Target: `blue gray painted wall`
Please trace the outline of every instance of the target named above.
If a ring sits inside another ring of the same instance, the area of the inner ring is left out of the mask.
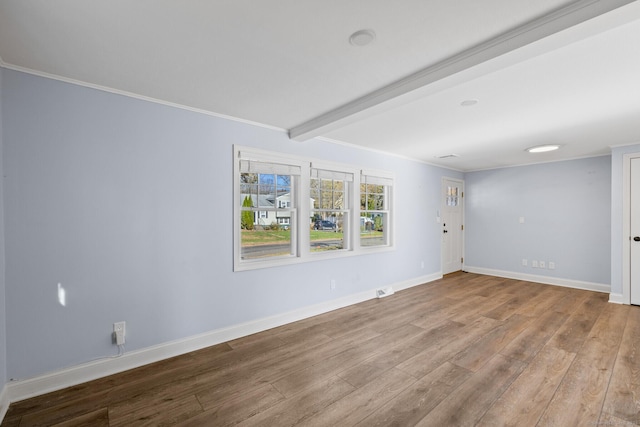
[[[611,233],[612,237],[611,242],[611,262],[612,266],[611,281],[611,292],[614,294],[623,294],[623,206],[623,159],[625,154],[636,153],[640,153],[640,144],[621,147],[612,148],[612,187],[611,208],[612,212]]]
[[[127,351],[135,350],[282,313],[440,271],[440,228],[436,221],[442,175],[462,179],[462,174],[416,162],[317,140],[301,143],[289,140],[286,133],[51,80],[4,69],[3,99],[5,175],[5,213],[7,328],[7,378],[23,379],[116,353],[110,337],[113,321],[127,321]],[[391,171],[396,173],[396,251],[236,273],[232,272],[232,148],[235,144]],[[60,304],[57,297],[58,282],[66,291],[66,307]],[[336,280],[337,290],[330,291],[330,279]]]
[[[7,326],[6,326],[5,275],[5,262],[4,239],[4,225],[3,184],[0,180],[0,392],[7,382],[6,357],[6,350],[7,346],[6,337]],[[2,92],[4,70],[0,67],[0,179],[3,180],[4,172],[3,147],[3,120],[2,109],[3,99]]]
[[[559,278],[608,285],[611,279],[611,156],[593,158],[466,173],[466,219],[466,253],[465,262],[468,266]],[[532,268],[531,260],[551,261],[555,263],[555,270]],[[528,266],[522,266],[522,259],[528,259]],[[525,223],[519,223],[522,216]]]
[[[0,305],[8,301],[0,319],[0,357],[0,380],[27,378],[116,353],[110,338],[113,321],[127,321],[127,350],[135,350],[282,313],[440,271],[440,226],[436,221],[442,176],[466,179],[466,264],[484,268],[549,276],[611,285],[615,293],[621,254],[616,253],[616,228],[621,220],[621,195],[615,193],[621,174],[622,149],[615,149],[612,156],[462,174],[412,161],[324,141],[292,142],[281,132],[3,69],[0,78],[4,186],[5,280],[0,280]],[[232,272],[232,148],[236,144],[396,172],[396,251],[236,273]],[[535,270],[521,265],[521,258],[555,261],[556,270]],[[58,282],[66,289],[67,305],[61,307],[56,296]],[[336,280],[337,290],[330,291],[330,279]]]

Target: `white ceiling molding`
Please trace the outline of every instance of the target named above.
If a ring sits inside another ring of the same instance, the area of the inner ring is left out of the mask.
[[[432,65],[337,108],[294,127],[289,130],[289,137],[293,140],[302,142],[323,135],[368,116],[375,107],[377,112],[386,103],[411,92],[425,87],[460,72],[520,48],[571,27],[631,3],[636,0],[578,0],[566,6],[533,20],[528,23],[459,53],[436,64]]]

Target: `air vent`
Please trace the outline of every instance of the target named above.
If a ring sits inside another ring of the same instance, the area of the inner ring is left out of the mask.
[[[377,298],[383,298],[394,294],[394,292],[393,288],[389,286],[389,287],[380,288],[376,290],[376,294]]]

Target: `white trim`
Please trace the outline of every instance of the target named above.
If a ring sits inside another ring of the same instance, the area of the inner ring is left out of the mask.
[[[7,384],[6,386],[5,384],[0,392],[0,423],[2,423],[7,412],[10,404],[8,389]]]
[[[75,85],[140,100],[193,112],[210,116],[259,127],[279,132],[288,134],[288,130],[274,126],[223,114],[212,111],[180,104],[151,97],[109,87],[82,81],[36,70],[7,63],[0,60],[0,67],[19,72]]]
[[[304,319],[376,298],[376,288],[284,313],[216,330],[174,341],[127,353],[118,358],[98,360],[24,380],[15,381],[8,384],[0,397],[0,405],[4,401],[15,402],[72,386],[190,352]],[[442,273],[437,273],[418,277],[389,285],[397,291],[428,283],[442,278]]]
[[[606,293],[610,293],[610,285],[590,282],[580,281],[569,279],[521,273],[509,271],[505,271],[471,266],[466,266],[465,271],[473,273],[526,281],[534,282],[551,285]]]
[[[563,162],[571,161],[588,159],[602,157],[611,157],[611,153],[602,153],[600,154],[586,155],[578,156],[574,156],[552,160],[542,161],[536,161],[514,164],[483,168],[475,169],[471,169],[465,170],[462,172],[467,173],[478,172],[512,168],[542,165]]]
[[[465,251],[465,232],[464,234],[465,214],[466,213],[464,196],[465,190],[465,183],[464,179],[453,178],[445,175],[441,177],[440,194],[440,207],[438,216],[439,224],[442,223],[442,213],[445,208],[443,201],[443,196],[444,185],[446,180],[454,181],[460,183],[461,187],[461,194],[459,198],[461,207],[461,224],[462,228],[461,233],[461,246],[460,251],[462,260],[461,265],[462,270],[466,272],[464,259]],[[444,271],[444,247],[442,238],[442,234],[440,234],[441,258],[441,270]]]
[[[435,163],[412,157],[387,151],[381,149],[368,147],[366,146],[326,137],[322,136],[319,136],[313,139],[316,140],[326,142],[332,144],[343,146],[349,148],[362,150],[393,157],[409,161],[427,165],[443,169],[464,173],[465,171],[461,169],[457,169],[453,167]]]
[[[310,262],[322,259],[364,255],[377,252],[395,250],[395,198],[394,194],[395,172],[358,168],[352,165],[343,165],[310,158],[277,153],[269,150],[256,149],[246,146],[234,145],[233,150],[233,217],[234,239],[233,246],[234,258],[233,271],[236,272]],[[292,184],[292,201],[296,201],[296,207],[292,209],[291,224],[291,253],[286,255],[243,260],[241,256],[241,211],[240,186],[241,160],[263,162],[263,158],[278,165],[294,165],[300,167],[300,174]],[[345,229],[344,238],[347,247],[342,250],[334,250],[323,253],[311,253],[310,248],[310,237],[305,225],[313,207],[309,206],[311,170],[315,169],[314,165],[325,167],[334,172],[353,173],[353,181],[349,181],[349,205],[344,211],[351,211],[351,226]],[[377,246],[360,246],[359,222],[360,182],[362,175],[386,179],[378,182],[386,186],[388,192],[386,210],[389,219],[385,226],[386,244]],[[296,225],[296,218],[300,224]]]
[[[620,304],[624,304],[624,296],[621,294],[614,293],[610,293],[609,298],[609,302],[611,303]]]
[[[640,153],[628,153],[623,155],[622,172],[623,170],[622,185],[622,253],[622,303],[628,305],[631,303],[631,273],[630,253],[631,219],[630,215],[631,205],[631,190],[630,186],[631,172],[631,159],[636,158],[640,158]]]
[[[405,77],[298,125],[289,130],[289,138],[295,141],[302,142],[340,128],[372,114],[372,109],[379,109],[382,105],[395,99],[445,80],[453,75],[459,74],[533,43],[628,4],[632,0],[611,0],[606,2],[590,0],[577,0],[481,43],[431,65]]]

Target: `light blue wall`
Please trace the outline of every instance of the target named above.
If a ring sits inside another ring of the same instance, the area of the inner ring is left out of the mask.
[[[5,264],[4,241],[4,227],[3,182],[0,180],[0,392],[7,382],[6,341],[6,320],[5,283]],[[3,90],[2,92],[4,70],[0,67],[0,179],[4,180],[3,141],[3,117],[2,113],[3,97]]]
[[[621,219],[622,154],[639,148],[614,149],[613,156],[462,174],[411,161],[318,140],[297,144],[280,132],[94,90],[4,69],[0,71],[0,120],[4,171],[4,222],[5,244],[0,250],[6,250],[6,277],[0,284],[0,349],[0,387],[10,378],[28,378],[116,352],[109,338],[113,321],[127,320],[127,351],[134,350],[265,317],[440,271],[440,226],[436,223],[442,175],[466,180],[466,264],[470,266],[612,285],[612,292],[621,293]],[[396,251],[255,271],[233,273],[232,234],[232,144],[238,144],[396,172]],[[521,258],[556,261],[555,271],[522,267]],[[62,308],[57,299],[57,283],[66,288],[67,306]],[[336,279],[337,289],[330,291],[329,280]]]
[[[611,292],[615,294],[623,294],[623,279],[622,275],[623,271],[623,253],[622,255],[623,238],[623,158],[625,154],[634,153],[640,153],[640,144],[614,148],[612,150],[612,187],[611,208],[612,212],[611,233],[612,237],[611,244],[611,261],[612,265],[611,280]]]
[[[552,277],[606,285],[611,284],[611,156],[593,158],[475,172],[466,174],[466,256],[465,263],[469,266]],[[555,261],[555,270],[531,268],[531,260]],[[529,266],[522,266],[522,258],[528,259]],[[525,223],[519,223],[519,217],[524,217]]]
[[[435,219],[442,175],[462,178],[461,174],[407,160],[316,140],[303,143],[290,141],[285,133],[59,82],[5,69],[3,73],[5,186],[7,335],[7,378],[22,379],[116,353],[110,338],[113,321],[127,321],[127,350],[134,350],[269,316],[440,271],[440,229]],[[396,172],[396,251],[254,271],[232,272],[232,144],[244,145]],[[57,300],[57,283],[66,289],[67,305],[63,308]],[[330,291],[330,279],[336,279],[337,290]]]

